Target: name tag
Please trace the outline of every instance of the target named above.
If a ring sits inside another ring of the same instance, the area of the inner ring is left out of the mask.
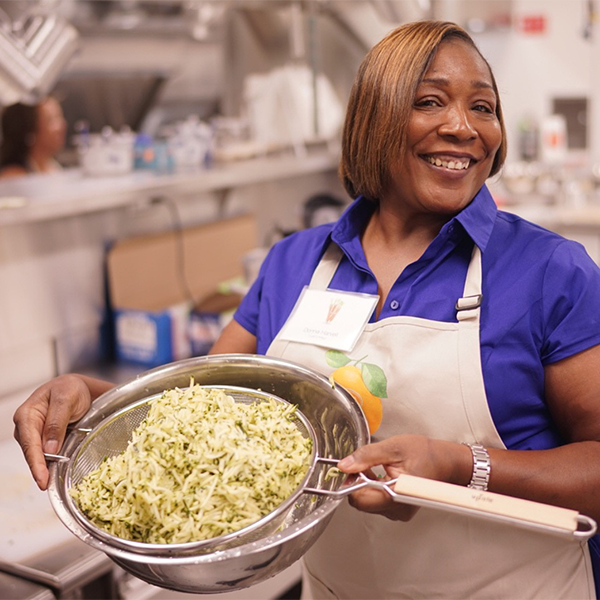
[[[375,295],[329,290],[321,290],[305,287],[302,292],[291,314],[280,333],[279,338],[283,340],[321,346],[344,351],[351,351],[356,343],[375,309],[379,296]]]

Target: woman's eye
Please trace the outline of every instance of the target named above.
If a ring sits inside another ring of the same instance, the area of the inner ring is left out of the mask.
[[[489,106],[485,104],[479,104],[474,106],[474,110],[485,113],[492,114],[494,113],[494,110]]]
[[[439,106],[439,102],[437,100],[430,98],[424,98],[426,99],[422,99],[415,102],[415,106],[420,107]]]

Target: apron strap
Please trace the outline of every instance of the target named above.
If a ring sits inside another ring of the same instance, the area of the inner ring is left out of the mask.
[[[477,245],[474,245],[472,255],[468,269],[463,292],[463,296],[457,300],[455,307],[458,321],[472,319],[479,320],[481,303],[483,296],[481,292],[482,273],[481,262],[481,252]]]
[[[310,282],[309,287],[312,289],[326,290],[334,275],[343,256],[343,252],[339,246],[334,243],[330,243],[317,267],[314,272]]]

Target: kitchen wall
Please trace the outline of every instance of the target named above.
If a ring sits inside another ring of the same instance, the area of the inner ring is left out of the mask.
[[[0,226],[0,397],[29,392],[36,385],[57,374],[80,368],[96,361],[101,353],[100,330],[105,308],[104,263],[106,249],[113,241],[140,234],[170,229],[173,225],[170,213],[164,205],[147,206],[142,194],[138,206],[24,225]],[[82,81],[84,89],[90,77],[100,78],[110,76],[116,79],[144,75],[162,77],[167,80],[145,122],[149,125],[194,113],[204,118],[219,111],[218,101],[226,93],[227,81],[237,76],[225,63],[223,31],[219,26],[206,36],[191,37],[185,21],[174,31],[166,23],[162,29],[154,23],[149,30],[133,32],[111,25],[102,26],[91,18],[79,22],[72,16],[76,25],[88,23],[82,30],[82,46],[65,71],[57,87],[58,93],[68,93],[75,81]],[[219,197],[206,194],[171,198],[177,203],[183,224],[189,226],[240,212],[255,213],[259,225],[256,246],[268,244],[275,229],[292,230],[301,227],[301,205],[313,194],[327,192],[344,197],[333,167],[329,172],[317,172],[287,180],[254,185],[234,189],[229,195],[224,216],[220,211]],[[121,112],[115,95],[99,91],[86,97],[88,108],[118,118]],[[279,36],[283,35],[280,62],[287,60],[286,30],[279,28]],[[259,56],[251,68],[261,70]],[[67,95],[64,108],[72,108]]]
[[[517,159],[517,139],[520,121],[528,115],[533,116],[539,124],[543,118],[552,114],[552,99],[556,97],[589,97],[594,106],[600,99],[600,95],[594,94],[596,85],[596,67],[600,53],[600,30],[595,22],[592,38],[583,37],[587,3],[582,1],[562,0],[515,0],[512,4],[512,14],[516,27],[483,33],[474,35],[482,51],[492,65],[501,92],[509,139],[509,160]],[[518,24],[525,18],[538,15],[546,18],[546,31],[526,33]],[[590,137],[596,156],[600,140],[600,119],[590,120]]]
[[[590,99],[590,145],[596,161],[600,158],[600,121],[593,98],[600,89],[600,83],[594,72],[594,65],[600,57],[600,34],[598,21],[592,24],[589,37],[584,37],[589,2],[578,0],[434,0],[429,3],[401,0],[377,3],[342,0],[332,0],[321,10],[306,10],[300,21],[293,19],[288,3],[273,4],[277,9],[266,10],[263,3],[245,4],[248,8],[231,12],[206,39],[192,39],[187,32],[128,31],[98,27],[84,31],[84,43],[65,71],[58,88],[67,93],[71,83],[89,78],[90,74],[118,76],[149,75],[166,78],[147,122],[149,126],[177,114],[176,107],[198,111],[202,116],[215,111],[237,116],[242,108],[241,95],[245,76],[252,72],[262,72],[293,60],[303,60],[313,64],[330,79],[341,101],[345,103],[356,68],[367,49],[400,22],[425,16],[453,20],[465,26],[472,26],[473,35],[494,69],[501,91],[510,141],[509,158],[516,158],[517,139],[520,122],[529,115],[539,122],[552,113],[552,98],[585,97]],[[96,105],[86,106],[87,110],[109,110],[114,102],[114,92],[104,97],[99,89]],[[546,20],[542,32],[526,31],[522,20],[536,15]],[[293,27],[303,34],[304,44],[294,44]],[[477,20],[484,27],[483,33],[477,33]],[[512,20],[512,27],[505,26],[504,16]],[[417,7],[431,5],[430,12]]]

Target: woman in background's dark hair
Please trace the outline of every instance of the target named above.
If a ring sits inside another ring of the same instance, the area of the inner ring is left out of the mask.
[[[35,140],[38,121],[36,106],[19,103],[7,107],[3,112],[1,121],[2,139],[0,150],[0,169],[9,166],[18,166],[28,170],[28,159],[31,145]]]
[[[63,148],[65,141],[66,125],[61,106],[55,98],[49,97],[35,105],[28,105],[21,103],[10,105],[4,109],[1,120],[2,134],[0,149],[0,178],[25,175],[29,173],[49,173],[60,169],[60,165],[56,161],[54,157]]]

